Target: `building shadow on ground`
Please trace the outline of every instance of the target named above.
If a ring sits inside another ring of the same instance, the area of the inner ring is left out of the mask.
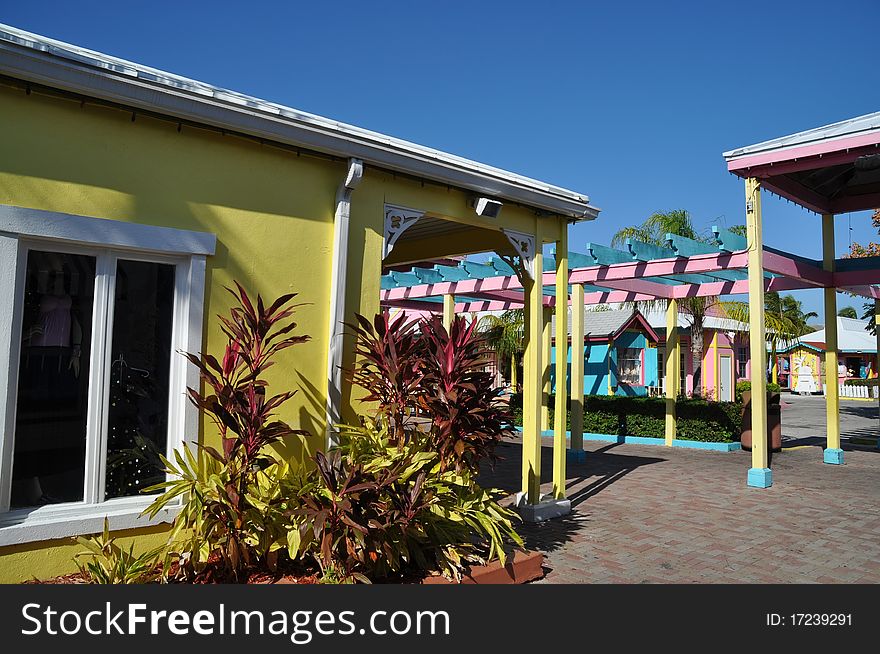
[[[878,439],[878,429],[866,428],[854,430],[850,429],[846,433],[841,435],[841,449],[845,451],[854,450],[880,452],[875,445],[864,441],[860,442],[851,442],[850,439],[864,439],[874,441]],[[824,437],[783,437],[783,450],[804,447],[814,447],[820,449],[825,449],[827,443]]]
[[[613,452],[620,444],[612,443],[586,453],[586,461],[578,463],[567,462],[566,495],[575,509],[630,473],[646,465],[663,462],[664,458],[627,455]],[[523,537],[527,548],[550,552],[560,548],[566,543],[590,521],[589,512],[583,507],[566,516],[537,524],[521,524],[518,529]],[[522,458],[522,446],[519,441],[501,443],[496,449],[497,459],[493,465],[484,463],[477,482],[484,487],[500,489],[510,494],[505,503],[513,502],[513,495],[521,490]],[[543,446],[541,453],[541,467],[542,491],[546,493],[552,489],[547,483],[552,481],[552,447]]]
[[[877,402],[864,402],[857,405],[855,404],[845,403],[841,402],[839,411],[842,415],[844,414],[867,419],[878,419],[878,406]]]

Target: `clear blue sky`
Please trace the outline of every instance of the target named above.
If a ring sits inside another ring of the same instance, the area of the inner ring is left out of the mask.
[[[230,2],[8,2],[0,12],[0,22],[438,148],[586,193],[603,211],[597,221],[575,227],[570,248],[581,251],[586,241],[606,243],[620,226],[639,222],[655,210],[687,208],[700,228],[743,222],[743,184],[727,173],[720,152],[880,109],[880,70],[878,63],[880,4],[877,0],[764,2],[455,2]],[[770,197],[765,202],[765,243],[812,257],[821,257],[819,217]],[[878,240],[866,213],[838,217],[837,240],[841,254],[852,240]],[[796,292],[808,310],[822,311],[820,292]],[[862,302],[840,296],[839,306]]]

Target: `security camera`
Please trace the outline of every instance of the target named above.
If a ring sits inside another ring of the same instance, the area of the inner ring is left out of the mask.
[[[474,205],[475,212],[479,215],[484,217],[491,218],[497,217],[503,205],[501,202],[484,197],[480,197],[475,200]]]

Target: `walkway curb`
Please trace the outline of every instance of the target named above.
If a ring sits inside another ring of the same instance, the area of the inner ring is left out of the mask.
[[[665,439],[661,438],[604,434],[584,432],[583,440],[590,441],[609,442],[621,444],[632,444],[666,446]],[[675,439],[672,442],[672,447],[727,452],[742,450],[740,442],[710,442]],[[542,437],[553,437],[553,430],[542,431]],[[570,440],[571,436],[568,430],[565,437]],[[522,432],[522,427],[516,427],[517,432]]]

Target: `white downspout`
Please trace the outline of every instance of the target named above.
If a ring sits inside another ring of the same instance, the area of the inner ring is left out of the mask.
[[[333,427],[341,422],[343,334],[344,330],[346,283],[347,270],[351,196],[363,177],[363,163],[360,159],[350,159],[346,177],[337,191],[336,198],[331,276],[329,324],[326,421],[326,443],[328,448],[337,443]]]

